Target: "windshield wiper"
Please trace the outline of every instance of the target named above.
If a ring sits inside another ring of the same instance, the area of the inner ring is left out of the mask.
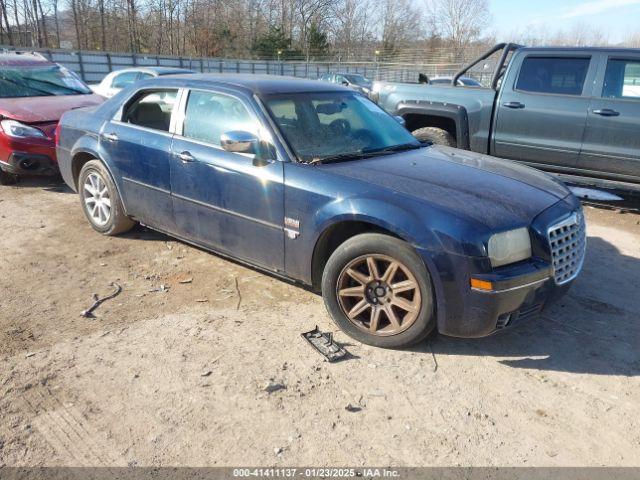
[[[0,80],[9,83],[13,84],[19,87],[28,89],[35,92],[38,92],[45,95],[39,95],[42,96],[49,96],[53,95],[51,92],[33,87],[20,82],[15,81],[15,80],[4,77],[3,76]]]
[[[347,161],[361,159],[365,158],[369,158],[376,155],[375,153],[359,151],[352,152],[339,154],[322,157],[318,157],[313,159],[308,162],[308,164],[321,164],[334,163],[342,161]]]
[[[406,143],[378,149],[362,150],[358,151],[315,158],[307,163],[312,164],[320,164],[333,163],[343,161],[355,160],[390,154],[403,151],[418,149],[430,145],[426,143]]]
[[[79,94],[87,94],[87,92],[85,91],[79,90],[68,86],[45,80],[33,78],[29,78],[26,80],[30,81],[34,81],[49,85],[51,85],[58,88],[62,88],[76,93]]]
[[[422,148],[429,144],[417,143],[410,143],[400,144],[382,148],[380,149],[364,150],[364,153],[375,154],[395,153],[396,152],[411,150]]]

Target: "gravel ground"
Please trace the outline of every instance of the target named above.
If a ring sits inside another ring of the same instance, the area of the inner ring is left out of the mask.
[[[412,350],[392,351],[363,346],[336,331],[336,339],[346,344],[354,359],[328,365],[299,336],[317,324],[324,330],[336,330],[317,295],[142,228],[115,239],[96,234],[82,217],[77,198],[59,185],[27,180],[16,187],[0,188],[0,466],[178,466],[299,465],[479,466],[640,465],[640,215],[587,208],[589,248],[584,271],[567,297],[534,321],[487,339],[464,340],[435,336]],[[109,294],[117,281],[124,291],[98,308],[93,319],[79,316],[92,302],[92,294]]]

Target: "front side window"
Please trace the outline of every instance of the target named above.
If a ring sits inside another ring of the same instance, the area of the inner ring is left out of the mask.
[[[174,109],[177,94],[177,90],[155,90],[144,92],[137,96],[125,109],[123,114],[122,121],[128,123],[156,130],[165,131],[169,131],[171,116]]]
[[[419,148],[420,144],[406,129],[374,103],[361,95],[349,92],[321,92],[319,93],[305,93],[269,95],[264,100],[272,118],[300,161],[304,162],[317,161],[338,156],[359,156],[401,147]]]
[[[605,79],[602,96],[606,98],[631,99],[640,100],[640,60],[609,59],[605,75]]]
[[[74,73],[60,65],[44,63],[34,66],[0,65],[0,98],[14,98],[23,97],[91,94],[92,92],[80,78]]]
[[[582,94],[583,88],[590,62],[590,58],[548,57],[527,57],[523,62],[515,89],[522,91],[541,93],[572,95],[578,96]]]
[[[133,71],[129,72],[125,72],[117,75],[113,78],[112,83],[112,88],[124,89],[125,88],[132,84],[137,80],[138,76],[138,72]]]
[[[244,131],[258,135],[259,125],[255,118],[238,98],[218,93],[202,91],[191,91],[188,97],[183,128],[183,136],[217,145],[221,144],[220,138],[224,133],[234,131]]]

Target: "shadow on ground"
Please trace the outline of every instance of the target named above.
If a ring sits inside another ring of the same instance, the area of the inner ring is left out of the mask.
[[[640,302],[638,285],[640,281],[640,259],[621,254],[616,247],[598,237],[590,237],[588,241],[588,253],[583,272],[566,296],[547,308],[540,317],[487,338],[470,340],[436,336],[427,343],[415,348],[419,351],[444,355],[487,356],[501,358],[500,363],[509,367],[564,372],[604,375],[640,376]],[[617,292],[616,298],[607,288]],[[597,298],[609,298],[609,303]]]

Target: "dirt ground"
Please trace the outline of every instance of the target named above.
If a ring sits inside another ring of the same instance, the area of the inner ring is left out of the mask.
[[[336,364],[327,364],[299,336],[316,325],[335,331],[319,296],[142,228],[115,239],[95,234],[82,215],[76,196],[55,184],[29,180],[16,187],[0,187],[0,466],[242,466],[357,466],[361,465],[418,466],[559,466],[640,466],[640,215],[587,208],[589,247],[585,269],[568,296],[537,319],[508,332],[482,340],[461,340],[438,336],[411,350],[389,351],[361,345],[336,332],[355,358]],[[92,294],[108,295],[111,281],[123,286],[122,294],[98,307],[94,320],[79,316],[92,302]],[[271,381],[285,387],[270,394],[264,389]]]

